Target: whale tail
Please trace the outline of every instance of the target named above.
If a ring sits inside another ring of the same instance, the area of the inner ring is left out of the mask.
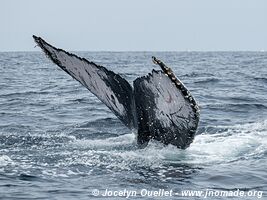
[[[129,128],[138,130],[137,142],[140,146],[144,146],[152,139],[157,140],[165,144],[172,144],[180,148],[187,148],[193,140],[198,125],[199,117],[199,110],[196,102],[193,97],[183,84],[164,63],[154,57],[152,57],[154,63],[159,65],[162,70],[154,70],[146,76],[140,77],[135,80],[133,84],[134,88],[123,78],[119,75],[99,65],[78,56],[55,47],[49,44],[40,37],[32,36],[38,45],[51,60],[95,95]]]

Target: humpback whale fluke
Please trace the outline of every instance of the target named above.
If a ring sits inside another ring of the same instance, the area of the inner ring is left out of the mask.
[[[166,145],[171,144],[183,149],[187,148],[193,140],[195,135],[199,120],[199,108],[194,98],[189,91],[179,79],[174,75],[173,71],[157,58],[152,57],[152,61],[156,64],[160,66],[161,70],[154,70],[146,76],[139,77],[133,82],[133,87],[123,78],[119,75],[103,67],[69,52],[55,47],[49,44],[40,37],[33,36],[36,43],[52,61],[71,76],[78,81],[101,100],[128,128],[137,130],[137,142],[140,147],[145,147],[151,139],[159,141]]]

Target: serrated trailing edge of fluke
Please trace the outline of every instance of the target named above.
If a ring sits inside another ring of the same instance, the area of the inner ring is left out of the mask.
[[[168,76],[173,83],[174,84],[175,84],[177,88],[181,91],[185,98],[186,99],[188,100],[192,108],[193,108],[197,115],[199,115],[200,110],[198,105],[194,98],[190,93],[189,91],[180,80],[176,77],[171,68],[166,66],[162,61],[153,56],[152,55],[152,59],[153,63],[154,63],[160,66],[166,76]]]

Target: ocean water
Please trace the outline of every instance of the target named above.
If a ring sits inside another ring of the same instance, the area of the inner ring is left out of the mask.
[[[93,95],[51,62],[40,52],[14,52],[10,53],[0,53],[0,199],[126,199],[125,195],[120,197],[114,195],[104,198],[105,190],[113,191],[137,191],[137,195],[128,199],[204,199],[203,196],[186,197],[181,195],[182,191],[244,191],[246,196],[242,197],[208,196],[207,199],[267,199],[267,52],[75,52],[118,73],[131,82],[137,77],[148,73],[154,68],[158,68],[150,62],[152,55],[164,61],[184,83],[199,103],[201,110],[201,117],[197,135],[189,148],[185,150],[152,142],[145,149],[138,149],[135,143],[135,136]],[[158,190],[173,191],[176,196],[150,196],[140,191],[160,191]]]

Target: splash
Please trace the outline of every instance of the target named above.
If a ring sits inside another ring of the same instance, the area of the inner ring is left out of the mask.
[[[150,142],[146,148],[142,149],[138,149],[135,145],[135,138],[133,134],[129,134],[105,139],[91,140],[76,140],[72,142],[72,146],[86,151],[79,152],[79,155],[74,159],[72,159],[72,164],[75,163],[84,164],[92,166],[104,166],[107,168],[131,169],[135,167],[160,167],[167,164],[192,164],[200,166],[232,162],[242,159],[250,159],[254,157],[260,158],[266,156],[267,134],[267,119],[264,122],[252,123],[227,127],[215,127],[220,130],[224,130],[223,132],[212,134],[205,132],[197,136],[191,146],[185,150],[181,150],[171,145],[165,146],[155,141]]]

